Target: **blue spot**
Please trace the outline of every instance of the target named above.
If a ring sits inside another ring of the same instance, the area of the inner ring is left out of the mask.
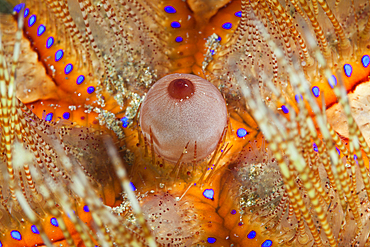
[[[34,225],[33,226],[32,224],[31,229],[34,234],[40,234],[36,226]]]
[[[172,14],[176,13],[176,9],[174,7],[170,6],[165,6],[164,8],[165,12],[170,13],[168,14]]]
[[[208,237],[207,240],[207,242],[211,244],[215,243],[217,239],[212,237]]]
[[[83,209],[85,212],[89,212],[89,207],[86,205],[84,205]]]
[[[53,37],[49,37],[46,42],[46,46],[48,50],[51,46],[52,46],[54,42],[54,38]]]
[[[333,75],[329,78],[328,82],[331,88],[335,88],[333,87],[337,85],[337,78]]]
[[[57,62],[62,58],[64,54],[63,50],[59,49],[61,50],[58,50],[55,54],[55,61]]]
[[[46,41],[46,48],[50,49],[49,48],[54,44],[54,38],[53,37],[49,37]]]
[[[284,114],[285,114],[289,113],[289,109],[284,105],[282,105],[281,108]]]
[[[69,74],[73,69],[73,65],[71,64],[67,64],[65,67],[64,72],[65,70],[65,74]]]
[[[237,11],[239,12],[235,12],[235,16],[237,17],[241,17],[242,15],[242,11]]]
[[[240,139],[241,138],[245,137],[248,133],[244,128],[239,128],[237,131],[237,135]]]
[[[136,191],[136,188],[132,182],[130,182],[130,186],[132,190],[132,191]]]
[[[302,101],[303,100],[303,96],[301,95],[295,95],[295,99],[298,104],[301,98]]]
[[[48,113],[45,118],[46,121],[51,121],[53,117],[53,113]]]
[[[95,90],[96,89],[92,86],[91,86],[87,88],[87,92],[90,94],[94,92]]]
[[[14,11],[18,13],[22,10],[21,9],[25,7],[25,4],[23,3],[16,5],[13,10]]]
[[[119,120],[122,122],[122,127],[127,128],[129,124],[129,122],[127,117],[124,117]]]
[[[68,112],[64,112],[63,115],[64,120],[65,119],[69,119],[70,117],[70,113]]]
[[[312,92],[316,98],[319,97],[320,93],[320,89],[316,86],[315,85],[312,89]]]
[[[183,38],[181,36],[177,36],[179,37],[176,37],[175,41],[179,43],[183,41]]]
[[[181,24],[179,22],[175,21],[171,23],[171,27],[174,28],[180,28],[181,26]]]
[[[210,50],[211,54],[211,55],[215,55],[215,51],[214,50]]]
[[[1,240],[0,243],[0,247],[2,247],[3,246]]]
[[[232,215],[235,215],[236,214],[236,210],[233,209],[231,212]]]
[[[217,39],[218,41],[222,41],[220,40],[222,39],[219,35]]]
[[[316,144],[317,143],[313,143],[313,148],[315,152],[318,152],[318,148]]]
[[[50,219],[50,222],[53,226],[58,227],[59,225],[57,219],[53,217],[53,218]]]
[[[351,77],[352,73],[353,70],[351,65],[350,64],[346,64],[343,66],[344,70],[344,71],[347,77]]]
[[[256,237],[256,232],[252,230],[253,231],[249,232],[250,233],[246,236],[250,239],[252,239]]]
[[[26,8],[24,12],[24,17],[27,17],[29,13],[29,8]]]
[[[357,155],[354,155],[354,160],[357,160]]]
[[[76,82],[79,86],[85,79],[84,75],[79,75],[76,81]]]
[[[214,200],[213,195],[214,197],[214,190],[212,189],[205,189],[203,193],[204,194],[202,195],[208,199]]]
[[[336,149],[338,153],[338,155],[340,155],[340,151],[336,146]]]
[[[369,55],[364,55],[361,60],[364,67],[367,68],[368,67],[370,63],[370,59]]]
[[[266,241],[262,243],[261,247],[271,247],[272,245],[272,241],[270,240],[266,240]]]
[[[228,22],[224,23],[222,26],[222,28],[227,29],[231,29],[232,27],[232,23]]]
[[[12,232],[10,233],[12,238],[19,241],[22,239],[21,233],[19,231],[13,230],[14,231],[10,231]]]
[[[39,36],[42,35],[45,31],[46,29],[44,25],[42,24],[40,25],[39,26],[37,31],[37,35]]]
[[[33,15],[29,18],[28,23],[29,27],[33,26],[36,21],[36,17],[37,16]]]

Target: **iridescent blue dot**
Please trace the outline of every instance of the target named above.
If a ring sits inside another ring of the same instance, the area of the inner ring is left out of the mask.
[[[241,138],[245,137],[248,133],[244,128],[239,128],[237,131],[237,135],[240,139]]]
[[[272,245],[272,241],[271,240],[267,240],[263,242],[261,246],[262,247],[271,247]]]
[[[69,74],[73,69],[73,65],[71,64],[67,64],[65,67],[64,72],[65,70],[65,74]]]
[[[53,117],[53,113],[48,113],[45,118],[46,121],[51,121]]]
[[[235,215],[236,214],[236,210],[233,209],[231,212],[232,215]]]
[[[24,12],[24,17],[27,17],[29,13],[29,8],[26,8]]]
[[[320,89],[316,86],[315,85],[312,89],[312,92],[316,98],[320,96]]]
[[[350,64],[346,64],[343,66],[344,70],[344,71],[347,77],[351,77],[352,73],[353,70],[351,65]]]
[[[354,160],[357,160],[357,155],[354,155]]]
[[[53,226],[58,227],[59,225],[57,219],[53,217],[53,218],[50,219],[50,222]]]
[[[14,11],[18,13],[22,10],[21,9],[25,7],[25,4],[23,3],[16,5],[13,10]]]
[[[62,58],[64,54],[63,50],[59,49],[61,50],[58,50],[55,54],[55,61],[57,62]]]
[[[370,63],[370,59],[369,55],[364,55],[361,60],[362,63],[365,68],[367,68],[368,67]]]
[[[1,240],[0,243],[0,247],[2,247],[3,246]]]
[[[289,109],[284,105],[282,105],[281,108],[284,114],[288,114],[289,113]]]
[[[224,23],[222,26],[222,28],[227,29],[231,29],[232,27],[232,23],[228,22]]]
[[[219,35],[217,39],[218,41],[222,41],[220,40],[222,39]]]
[[[303,100],[303,96],[301,95],[295,95],[295,99],[298,104],[301,98],[302,101]]]
[[[317,143],[313,143],[313,148],[315,152],[318,152],[318,148],[316,144]]]
[[[31,231],[35,234],[40,234],[36,226],[34,225],[31,226]]]
[[[179,22],[175,21],[171,23],[171,27],[174,28],[180,28],[181,26],[181,24]]]
[[[65,119],[69,119],[70,117],[70,113],[68,112],[64,112],[63,115],[64,120]]]
[[[87,88],[87,92],[90,94],[94,92],[95,90],[96,89],[92,86],[91,86]]]
[[[181,36],[177,36],[179,37],[176,37],[175,41],[179,43],[183,41],[183,38]]]
[[[84,75],[79,75],[76,81],[76,82],[79,86],[85,79]]]
[[[208,199],[214,200],[213,195],[214,197],[214,190],[212,189],[205,189],[203,193],[204,194],[202,195]]]
[[[237,17],[241,17],[242,15],[242,11],[237,11],[239,12],[235,12],[235,16]]]
[[[85,212],[89,212],[89,207],[86,205],[84,205],[83,209]]]
[[[337,85],[337,78],[333,75],[329,78],[328,82],[331,88],[335,88],[333,87]]]
[[[217,239],[212,237],[208,237],[207,240],[207,242],[211,244],[215,243]]]
[[[168,14],[172,14],[176,13],[176,9],[174,7],[170,6],[165,6],[164,8],[165,12],[170,13]]]
[[[250,233],[246,236],[250,239],[252,239],[256,237],[256,232],[252,230],[253,231],[249,232]]]
[[[211,54],[211,55],[215,55],[215,50],[210,50]]]
[[[336,149],[338,153],[338,155],[340,155],[340,151],[336,146]]]
[[[37,16],[33,15],[29,18],[28,23],[29,27],[33,26],[36,21],[36,17]]]
[[[39,36],[43,34],[45,32],[46,28],[42,23],[41,26],[40,24],[37,31],[37,35]]]
[[[49,37],[46,42],[46,46],[48,50],[54,43],[54,38],[53,37]]]
[[[130,186],[132,190],[132,191],[136,191],[136,188],[132,182],[130,182]]]
[[[19,231],[13,230],[14,231],[10,231],[12,232],[10,233],[12,238],[19,241],[22,239],[21,233]]]
[[[124,117],[119,120],[122,122],[122,127],[127,128],[129,124],[129,122],[127,117]]]

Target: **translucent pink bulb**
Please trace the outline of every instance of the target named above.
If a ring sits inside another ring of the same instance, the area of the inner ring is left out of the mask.
[[[196,143],[196,159],[200,160],[205,158],[214,151],[225,127],[227,124],[227,111],[224,99],[216,87],[205,79],[194,75],[186,74],[171,74],[157,81],[148,92],[142,104],[140,114],[140,123],[142,131],[147,140],[150,140],[150,132],[153,139],[153,143],[155,152],[166,160],[172,162],[177,162],[181,155],[187,143],[189,142],[187,152],[180,161],[185,162],[190,162],[194,160],[195,141]]]

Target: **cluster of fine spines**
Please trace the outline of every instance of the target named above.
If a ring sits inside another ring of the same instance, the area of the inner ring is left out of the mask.
[[[0,239],[0,246],[30,246],[44,243],[50,245],[50,239],[57,240],[57,244],[79,245],[82,240],[92,238],[91,242],[97,243],[94,237],[89,236],[89,230],[85,225],[92,220],[89,207],[81,198],[90,202],[91,209],[100,211],[103,207],[98,198],[104,198],[108,204],[115,205],[117,194],[117,185],[109,174],[115,174],[108,167],[108,158],[102,163],[100,159],[104,153],[105,148],[99,135],[85,128],[68,128],[69,122],[57,123],[40,119],[20,101],[15,97],[14,78],[20,50],[22,27],[23,22],[19,21],[15,39],[14,54],[10,63],[5,57],[2,42],[0,44],[1,75],[0,80],[3,90],[1,96],[1,151],[3,155],[1,183],[1,192],[0,196],[3,227]],[[86,193],[76,188],[76,182],[85,183],[86,187],[97,188]],[[100,175],[103,171],[107,172],[105,177]],[[95,200],[95,204],[91,203]]]
[[[24,35],[31,40],[31,45],[39,56],[39,60],[43,63],[47,73],[53,80],[59,89],[71,95],[75,94],[79,96],[72,100],[64,99],[68,101],[78,104],[83,103],[87,97],[92,98],[97,83],[96,79],[91,78],[93,74],[97,76],[100,73],[96,71],[92,72],[92,62],[90,56],[84,48],[79,42],[83,41],[82,36],[79,41],[75,39],[81,35],[71,17],[66,6],[56,6],[43,4],[39,5],[30,3],[29,5],[22,5],[17,8],[24,7],[21,12],[20,9],[18,15],[23,15],[25,24]],[[42,15],[41,12],[56,12],[56,7],[63,8],[58,15]]]
[[[24,17],[25,28],[24,33],[25,37],[31,41],[31,47],[37,52],[40,61],[44,66],[49,77],[53,80],[51,92],[29,105],[40,118],[45,111],[48,120],[68,119],[82,126],[89,126],[97,128],[97,120],[120,136],[122,131],[118,130],[122,125],[119,119],[125,116],[124,112],[129,115],[133,115],[132,111],[127,109],[129,103],[133,101],[138,105],[137,101],[157,77],[157,72],[160,76],[169,71],[190,72],[189,68],[194,64],[193,55],[196,51],[195,42],[195,21],[185,3],[181,1],[171,2],[163,2],[143,3],[138,1],[126,2],[105,1],[97,4],[89,1],[72,2],[68,5],[55,1],[50,1],[39,4],[35,0],[28,3],[17,5],[14,11]],[[50,15],[42,15],[45,11]],[[166,48],[167,43],[173,44]],[[23,88],[26,82],[21,82]],[[116,40],[113,43],[107,40]],[[82,108],[87,108],[83,113]],[[127,116],[131,121],[132,116]],[[25,6],[24,10],[20,9]]]
[[[95,116],[90,117],[85,113],[83,109],[86,99],[93,101],[97,99],[95,93],[97,82],[92,76],[92,63],[79,41],[74,40],[70,37],[77,37],[79,33],[72,20],[69,15],[68,10],[66,13],[62,12],[57,16],[40,14],[46,11],[51,11],[56,6],[51,6],[45,3],[41,4],[37,4],[33,1],[26,4],[17,5],[14,10],[17,13],[16,18],[21,14],[24,20],[24,34],[30,41],[31,48],[36,52],[40,62],[45,68],[46,72],[45,77],[51,78],[52,82],[48,84],[41,84],[42,88],[36,88],[35,91],[42,93],[46,90],[50,90],[49,94],[37,98],[38,101],[32,103],[35,113],[40,117],[45,116],[46,121],[55,121],[61,119],[71,120],[81,125],[87,126],[92,125],[99,126],[94,122]],[[21,77],[24,81],[17,81],[26,92],[34,90],[29,85],[35,84],[38,77]],[[36,99],[29,98],[27,94],[20,94],[22,100],[29,102]],[[67,18],[69,21],[65,28],[62,22],[67,22]],[[74,33],[70,34],[72,26],[74,26]],[[91,119],[90,123],[85,123],[87,119]],[[62,27],[64,28],[58,29],[57,24]],[[85,58],[88,62],[82,62]],[[25,69],[23,66],[20,71]]]
[[[327,5],[320,2],[311,6],[304,1],[298,2],[294,1],[284,4],[277,1],[242,1],[238,4],[234,1],[222,9],[211,20],[205,31],[209,36],[213,32],[219,37],[221,45],[218,49],[214,50],[210,47],[200,48],[200,53],[206,54],[207,50],[212,53],[213,60],[208,65],[207,69],[213,72],[209,77],[214,79],[216,74],[223,79],[215,79],[215,83],[234,86],[235,93],[238,89],[237,81],[239,76],[247,76],[251,73],[256,79],[255,84],[258,84],[261,92],[269,104],[271,95],[265,80],[267,79],[284,89],[288,101],[295,102],[300,96],[294,94],[289,85],[289,77],[282,66],[278,64],[274,53],[260,34],[262,30],[256,29],[257,25],[264,25],[265,31],[269,32],[273,40],[283,51],[290,63],[299,63],[309,79],[312,93],[317,99],[320,106],[323,96],[327,107],[332,105],[337,101],[332,89],[338,79],[334,76],[330,79],[329,84],[315,58],[308,47],[308,42],[315,38],[335,76],[337,68],[339,69],[347,91],[353,90],[356,86],[365,81],[369,74],[368,36],[365,32],[369,17],[365,14],[368,8],[367,3],[351,3],[341,2],[339,7],[334,7],[334,0]],[[275,107],[286,115],[290,110],[279,101]],[[200,67],[206,58],[202,54],[196,62]],[[234,18],[226,18],[231,22],[224,22],[222,18],[234,14]],[[345,15],[340,9],[350,9],[350,14]],[[327,18],[323,13],[334,13],[334,17]],[[348,37],[356,44],[350,44]],[[318,14],[314,14],[316,10],[313,6],[317,7]],[[312,34],[307,34],[309,29]]]
[[[357,244],[364,245],[368,242],[368,230],[361,221],[367,221],[366,205],[368,200],[369,182],[364,155],[368,156],[368,146],[362,134],[351,113],[341,73],[337,74],[338,83],[333,86],[333,91],[344,110],[345,116],[348,122],[349,138],[345,144],[337,135],[331,126],[326,121],[325,113],[321,111],[302,70],[290,65],[288,60],[282,54],[280,49],[275,43],[271,41],[272,37],[265,32],[263,36],[277,55],[278,62],[285,66],[290,78],[290,83],[296,93],[308,102],[316,118],[311,118],[307,107],[302,100],[298,100],[298,108],[292,111],[289,119],[274,115],[270,115],[272,110],[262,103],[260,98],[252,96],[253,89],[247,89],[247,84],[241,83],[242,89],[254,117],[269,143],[269,148],[274,155],[281,172],[281,178],[284,183],[289,200],[289,215],[294,215],[297,221],[297,230],[295,236],[290,240],[300,244],[306,244],[313,241],[316,245],[328,244],[332,246]],[[282,90],[277,88],[270,84],[269,86],[276,100],[285,103]],[[321,63],[320,66],[330,84],[332,78],[332,72],[327,64]],[[312,46],[314,57],[320,62],[324,61],[318,51],[318,46]],[[341,222],[339,229],[332,221],[338,222],[338,216]],[[351,228],[356,222],[356,231]],[[360,198],[358,193],[363,193],[364,197]],[[337,207],[341,207],[342,211],[337,211]],[[349,221],[351,226],[343,223]],[[290,103],[286,103],[288,107],[292,107]],[[283,225],[285,220],[281,220]],[[258,109],[257,113],[254,109]]]
[[[26,162],[20,167],[14,167],[15,172],[19,172],[19,176],[15,176],[15,200],[8,195],[8,189],[5,185],[5,178],[2,179],[3,183],[2,200],[3,221],[6,224],[0,240],[3,246],[28,246],[42,243],[49,239],[65,239],[61,243],[72,241],[72,237],[78,244],[81,234],[77,229],[79,224],[90,224],[91,218],[89,207],[80,200],[68,198],[64,193],[71,195],[71,190],[55,192],[55,186],[61,186],[65,188],[73,178],[72,167],[68,168],[57,158],[64,155],[60,152],[62,147],[66,155],[70,156],[75,166],[80,166],[82,172],[91,182],[91,186],[103,186],[97,190],[97,195],[104,200],[107,205],[115,205],[120,190],[116,188],[118,181],[109,177],[108,172],[105,176],[100,176],[102,169],[106,171],[110,169],[94,156],[94,152],[98,152],[101,158],[103,146],[99,136],[94,134],[87,129],[58,128],[34,117],[30,133],[35,137],[33,142],[24,140],[31,139],[26,134],[23,140],[27,143],[26,148],[33,151],[33,155],[29,154],[29,160],[26,159],[27,151],[15,145],[14,152],[23,154],[22,162]],[[71,215],[72,209],[78,217],[77,223],[69,215],[67,218],[67,212]],[[59,142],[61,142],[60,151],[55,150]],[[64,207],[73,207],[68,212]],[[63,196],[65,201],[60,200],[59,196]],[[62,193],[57,197],[55,193]],[[19,220],[23,218],[31,221]],[[22,191],[23,197],[18,194]],[[33,113],[28,110],[28,115]],[[56,202],[60,206],[55,206]],[[63,204],[63,209],[59,207]],[[26,112],[27,108],[23,106]],[[10,216],[9,212],[13,212]]]
[[[167,52],[166,53],[170,60],[170,64],[169,68],[172,73],[191,73],[194,62],[195,64],[194,55],[197,50],[195,42],[198,35],[196,31],[196,22],[192,12],[188,8],[185,2],[175,0],[177,1],[161,1],[157,7],[158,9],[156,18],[161,25],[166,35]]]
[[[216,33],[218,41],[221,45],[225,45],[233,36],[234,38],[234,33],[238,26],[241,16],[241,12],[240,1],[232,1],[232,2],[219,10],[216,15],[211,18],[207,24],[203,28],[200,36],[197,43],[198,51],[195,55],[195,59],[196,63],[193,67],[193,73],[199,76],[203,76],[204,64],[206,54],[209,49],[206,44],[207,38]],[[210,52],[213,55],[217,53],[216,49]],[[210,66],[211,71],[213,63]]]

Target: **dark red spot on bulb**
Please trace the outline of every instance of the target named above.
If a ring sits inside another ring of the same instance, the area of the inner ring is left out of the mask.
[[[140,119],[140,123],[142,131],[147,140],[153,140],[154,151],[163,158],[171,162],[177,162],[188,143],[187,150],[180,161],[185,162],[192,162],[196,152],[196,160],[204,159],[214,151],[225,127],[227,124],[227,111],[224,99],[216,87],[206,80],[197,76],[188,74],[171,74],[157,81],[148,92],[141,106]]]
[[[187,99],[191,97],[194,94],[195,90],[193,83],[189,80],[188,79],[180,78],[181,79],[176,79],[171,82],[168,87],[168,92],[171,97],[177,99]]]

